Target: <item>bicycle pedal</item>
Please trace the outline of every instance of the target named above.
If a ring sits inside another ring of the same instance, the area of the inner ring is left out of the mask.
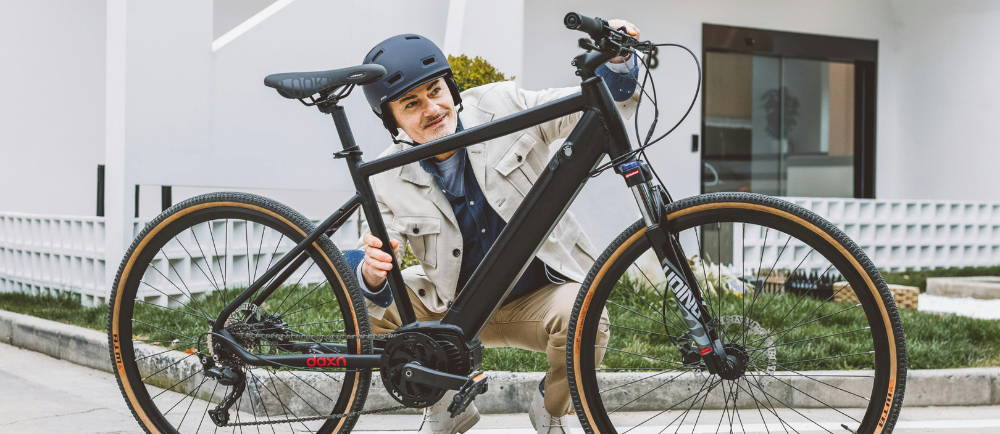
[[[468,406],[472,403],[477,395],[484,393],[488,390],[488,378],[485,372],[480,371],[473,374],[468,381],[453,397],[453,401],[448,408],[451,417],[455,417],[465,411]]]

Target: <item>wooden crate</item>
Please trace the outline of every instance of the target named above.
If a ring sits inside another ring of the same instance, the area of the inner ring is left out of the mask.
[[[910,308],[914,309],[918,308],[919,290],[917,287],[892,284],[888,284],[888,286],[897,306],[901,308]],[[835,282],[833,286],[834,296],[834,301],[844,301],[857,302],[858,300],[854,292],[849,286],[848,282]]]
[[[768,269],[763,269],[759,272],[761,280],[766,278],[764,285],[764,292],[774,294],[785,293],[785,284],[788,278],[789,270],[781,269],[770,270]]]

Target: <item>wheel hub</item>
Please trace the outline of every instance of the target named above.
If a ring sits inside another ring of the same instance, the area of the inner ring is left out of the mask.
[[[745,373],[749,358],[743,346],[735,344],[727,344],[723,346],[727,355],[724,368],[719,374],[723,379],[732,381],[742,377]]]

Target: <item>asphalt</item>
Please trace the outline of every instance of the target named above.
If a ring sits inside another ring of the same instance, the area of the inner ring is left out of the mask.
[[[0,433],[84,433],[139,432],[138,426],[127,409],[112,374],[82,366],[42,354],[0,343]],[[895,433],[1000,433],[1000,406],[972,406],[968,407],[921,407],[905,408]],[[355,432],[366,433],[413,431],[421,419],[418,415],[380,415],[362,417]],[[533,432],[526,415],[521,414],[484,415],[472,433],[516,434]],[[744,414],[744,431],[736,427],[733,432],[785,432],[772,422]],[[624,421],[643,421],[656,414],[651,412],[635,412],[622,415]],[[701,417],[710,420],[727,421],[732,415],[706,410]],[[827,413],[822,410],[803,410],[805,415],[822,423]],[[652,419],[648,432],[659,432],[669,420]],[[279,427],[274,432],[298,431],[300,427]],[[830,432],[846,432],[841,428],[829,425]],[[678,431],[691,432],[691,424],[686,424]],[[813,432],[802,426],[794,426],[800,432]],[[384,431],[386,426],[401,427],[392,431]],[[668,432],[673,432],[678,427],[675,423]],[[259,432],[273,432],[268,427]],[[572,419],[571,426],[579,426]],[[244,432],[258,432],[255,428]]]

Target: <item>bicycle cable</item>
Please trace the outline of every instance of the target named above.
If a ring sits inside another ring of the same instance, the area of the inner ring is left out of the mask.
[[[652,44],[644,41],[641,45],[655,47],[673,47],[680,48],[689,53],[694,60],[697,72],[697,81],[694,95],[688,107],[683,115],[671,128],[661,135],[653,139],[659,116],[658,103],[655,81],[645,60],[633,50],[633,54],[643,65],[645,71],[641,84],[636,78],[628,77],[640,86],[640,95],[637,103],[634,124],[636,139],[640,140],[638,122],[639,112],[643,99],[651,99],[654,108],[653,119],[641,146],[610,161],[592,170],[588,176],[596,177],[606,170],[639,154],[645,161],[650,162],[649,158],[645,151],[649,147],[663,139],[676,130],[689,115],[699,97],[702,84],[702,70],[698,58],[690,49],[680,44],[672,43]],[[653,165],[648,164],[660,186],[667,195],[668,201],[672,199],[664,183]],[[651,87],[652,96],[645,90],[647,79]]]

